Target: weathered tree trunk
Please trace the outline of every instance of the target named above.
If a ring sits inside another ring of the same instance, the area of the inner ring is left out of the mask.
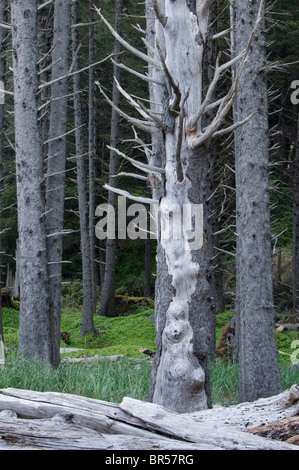
[[[61,304],[62,260],[62,235],[64,216],[64,199],[66,156],[67,107],[68,81],[65,77],[51,85],[51,98],[49,130],[46,190],[46,204],[47,244],[50,277],[51,321],[52,364],[58,366],[60,359],[60,326]],[[68,54],[70,34],[70,0],[55,0],[54,7],[54,25],[52,59],[52,71],[51,80],[63,77],[68,73]]]
[[[157,353],[154,362],[150,396],[150,400],[178,412],[184,412],[211,406],[208,363],[209,343],[206,326],[207,313],[213,302],[209,294],[208,280],[205,268],[210,261],[205,244],[206,219],[202,212],[205,183],[197,184],[207,173],[207,146],[210,139],[230,132],[238,126],[245,124],[252,116],[220,130],[227,113],[231,108],[239,80],[234,80],[227,94],[215,102],[211,102],[218,80],[233,63],[240,62],[239,70],[243,67],[248,54],[250,44],[232,61],[222,64],[217,60],[213,78],[203,99],[203,56],[208,32],[210,0],[191,2],[168,0],[164,2],[155,0],[152,6],[156,15],[154,30],[156,35],[155,54],[150,47],[147,56],[120,38],[97,9],[99,15],[115,36],[131,51],[151,66],[151,77],[143,74],[142,78],[155,85],[151,92],[151,110],[146,108],[122,90],[123,94],[144,119],[136,119],[119,110],[126,119],[141,129],[152,134],[153,142],[151,156],[146,146],[135,133],[135,141],[142,145],[148,158],[148,164],[133,162],[139,169],[149,174],[149,181],[153,189],[153,204],[157,213],[158,236],[156,306]],[[216,116],[206,125],[204,118],[207,113],[217,108]],[[199,292],[206,299],[198,308]],[[121,190],[105,185],[119,194],[129,194]],[[202,256],[208,256],[207,264],[201,265]],[[148,198],[137,198],[139,202],[148,203]]]
[[[116,254],[116,239],[107,237],[106,244],[105,273],[101,293],[100,314],[106,316],[114,315],[115,299],[115,276]],[[117,180],[116,176],[118,171],[119,158],[114,150],[110,150],[109,171],[109,185],[113,187],[117,187]],[[118,143],[119,135],[119,114],[113,107],[111,119],[111,130],[110,143],[111,147],[116,148]],[[115,30],[120,36],[122,31],[122,22],[123,0],[116,0],[115,5]],[[121,44],[115,39],[114,50],[114,61],[119,64],[121,61]],[[119,107],[120,92],[114,79],[113,88],[113,93],[112,100],[115,106]],[[113,192],[109,190],[108,199],[108,204],[112,206],[116,211],[117,203],[117,195]],[[120,83],[120,78],[121,70],[119,66],[114,65],[113,72],[115,79]]]
[[[80,76],[77,72],[73,77],[74,105],[74,111],[76,150],[77,172],[78,200],[79,205],[80,231],[82,264],[83,299],[82,322],[80,336],[95,331],[93,316],[94,311],[93,294],[93,286],[92,269],[90,245],[89,234],[88,211],[87,198],[84,155],[84,146],[82,132],[82,114],[80,92]],[[72,26],[72,33],[73,72],[79,71],[78,58],[78,49],[79,45],[77,29]],[[72,25],[77,24],[77,2],[72,3]]]
[[[158,405],[124,397],[120,405],[75,395],[51,392],[36,392],[13,389],[4,389],[0,395],[0,415],[1,449],[17,450],[23,447],[42,449],[67,449],[152,450],[210,450],[299,450],[299,447],[286,442],[257,436],[250,434],[256,432],[255,426],[278,419],[287,418],[288,423],[293,423],[296,406],[293,399],[298,400],[298,391],[294,385],[291,389],[278,396],[251,404],[246,403],[233,407],[221,407],[192,414],[182,414],[174,413]],[[195,463],[196,454],[191,453],[189,463]],[[175,459],[177,452],[172,452],[171,458]]]
[[[21,300],[20,309],[19,348],[20,353],[31,358],[38,358],[51,362],[50,328],[49,318],[48,265],[46,243],[46,229],[43,215],[45,206],[44,201],[42,184],[44,176],[42,154],[42,144],[39,132],[38,121],[37,96],[38,87],[37,66],[38,51],[37,28],[37,0],[13,0],[11,4],[14,82],[15,122],[18,219],[18,229],[19,235]]]
[[[4,103],[5,101],[3,92],[0,92],[1,96],[0,103],[0,290],[2,286],[2,265],[1,261],[2,257],[1,255],[2,249],[2,202],[3,180],[3,172],[2,168],[3,162],[4,136]],[[5,86],[6,58],[5,54],[6,50],[5,44],[5,40],[7,36],[7,30],[4,28],[0,28],[0,84],[1,88]],[[7,6],[7,1],[3,0],[0,5],[0,23],[5,23],[7,18],[6,10]],[[3,339],[2,305],[1,298],[0,299],[0,340]]]
[[[210,405],[210,396],[207,361],[208,347],[204,326],[205,312],[197,307],[199,290],[208,302],[208,293],[207,282],[204,271],[198,262],[201,246],[192,249],[185,226],[177,239],[171,234],[166,233],[168,216],[178,216],[175,212],[171,215],[173,208],[183,214],[184,205],[191,207],[202,203],[202,195],[198,183],[203,175],[203,164],[207,165],[205,149],[193,149],[190,143],[198,128],[191,130],[188,126],[188,119],[195,114],[202,101],[203,47],[206,36],[208,21],[208,11],[199,11],[204,2],[189,7],[185,2],[165,2],[165,13],[160,1],[161,14],[166,20],[162,26],[162,17],[158,27],[163,29],[165,49],[165,66],[169,75],[167,79],[172,81],[172,91],[169,95],[170,108],[165,107],[166,115],[166,127],[164,135],[165,149],[165,187],[163,196],[160,200],[161,224],[158,259],[158,269],[162,270],[158,275],[164,282],[159,283],[158,303],[164,296],[162,317],[156,320],[161,335],[155,373],[152,386],[152,401],[177,411],[182,412],[205,408]],[[202,39],[198,42],[199,35]]]
[[[298,105],[297,126],[297,139],[295,147],[294,164],[294,185],[293,208],[293,253],[292,258],[293,280],[293,313],[299,320],[299,107]]]
[[[236,331],[239,336],[239,401],[252,401],[259,398],[277,394],[282,390],[282,386],[278,364],[277,349],[275,338],[275,315],[272,288],[270,216],[269,211],[269,171],[268,142],[267,86],[265,66],[266,62],[266,49],[264,9],[263,5],[262,10],[262,18],[251,47],[249,58],[241,74],[234,110],[234,117],[237,122],[253,111],[259,111],[249,123],[235,131],[236,201],[237,246],[236,263],[237,289],[236,297],[237,319]],[[233,2],[234,14],[235,55],[245,48],[259,10],[260,2],[248,0],[243,2]]]

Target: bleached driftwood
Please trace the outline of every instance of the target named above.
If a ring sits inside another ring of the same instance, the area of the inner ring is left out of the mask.
[[[284,392],[280,395],[249,404],[238,405],[237,419],[233,419],[237,407],[231,407],[226,409],[218,408],[191,414],[177,414],[158,405],[125,397],[120,405],[75,395],[52,392],[37,392],[15,389],[2,389],[0,395],[0,449],[78,449],[87,450],[91,449],[128,450],[177,450],[182,449],[189,450],[229,450],[233,449],[244,450],[299,450],[299,446],[243,432],[246,428],[247,413],[260,415],[256,423],[262,420],[261,416],[268,411],[268,416],[294,416],[298,410],[296,405],[299,395],[299,387],[293,386],[291,390]]]
[[[105,361],[109,361],[114,362],[123,357],[124,357],[121,353],[121,355],[105,356],[95,355],[91,357],[85,356],[84,356],[77,358],[72,358],[67,356],[62,359],[64,362],[81,363],[93,363]]]
[[[242,403],[234,406],[226,407],[217,406],[210,410],[205,410],[198,412],[188,414],[188,416],[201,423],[227,424],[243,431],[259,426],[263,424],[268,424],[280,420],[290,418],[299,414],[299,385],[294,384],[291,388],[275,396],[268,398],[262,398],[254,402],[248,403]]]

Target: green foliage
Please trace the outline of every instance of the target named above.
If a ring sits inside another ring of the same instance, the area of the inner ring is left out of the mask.
[[[149,321],[154,309],[138,306],[129,313],[121,317],[108,318],[95,315],[95,325],[101,335],[89,334],[79,339],[82,315],[78,312],[64,311],[61,324],[61,331],[67,331],[72,334],[70,346],[61,341],[61,347],[83,348],[83,350],[66,354],[70,356],[79,357],[85,355],[92,356],[96,354],[103,356],[122,354],[126,357],[120,358],[115,363],[108,360],[92,364],[61,362],[60,366],[56,369],[38,362],[30,362],[18,356],[13,346],[17,346],[18,330],[18,310],[3,308],[5,345],[11,351],[7,353],[5,366],[0,367],[0,388],[11,387],[42,391],[55,391],[65,393],[72,393],[80,395],[118,403],[126,396],[146,401],[149,389],[151,370],[151,360],[138,352],[141,347],[155,350],[155,331],[154,324]],[[218,359],[210,363],[210,371],[213,403],[227,406],[238,403],[238,364]],[[294,351],[291,346],[293,340],[299,337],[297,332],[276,333],[278,350],[286,353],[279,356],[284,387],[288,388],[295,383],[299,383],[299,366],[290,366],[290,356]],[[233,315],[232,311],[227,310],[217,316],[217,331],[221,334],[223,328],[229,321]]]
[[[149,320],[153,313],[153,309],[149,309],[144,307],[134,309],[136,313],[120,317],[109,318],[97,315],[94,318],[94,325],[100,334],[89,334],[79,338],[82,317],[80,313],[66,313],[62,316],[61,325],[61,331],[66,331],[72,334],[69,347],[83,349],[90,355],[98,354],[104,356],[109,355],[122,354],[128,357],[145,357],[139,351],[140,348],[145,348],[155,350],[155,329],[154,324]],[[76,357],[82,355],[82,351],[71,354]],[[67,346],[61,342],[63,347]]]
[[[30,362],[11,353],[4,367],[0,367],[0,388],[4,388],[9,387],[40,391],[54,391],[64,393],[70,393],[103,400],[115,402],[120,402],[125,395],[137,399],[146,400],[149,388],[150,372],[150,364],[148,360],[144,359],[139,362],[124,358],[114,363],[108,361],[101,362],[94,364],[71,364],[64,362],[56,369],[49,367],[45,367],[45,364],[38,362]]]

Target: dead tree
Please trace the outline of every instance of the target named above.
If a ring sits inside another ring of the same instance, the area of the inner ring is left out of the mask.
[[[244,66],[259,19],[254,22],[252,34],[246,46],[233,60],[222,63],[218,55],[213,78],[203,99],[202,96],[203,70],[203,54],[209,27],[210,0],[192,2],[168,0],[164,2],[156,0],[154,4],[155,14],[155,48],[144,54],[120,38],[98,9],[99,15],[114,35],[125,47],[147,63],[157,73],[150,76],[139,74],[140,78],[160,86],[160,100],[147,108],[137,99],[128,94],[119,84],[120,91],[139,114],[140,118],[130,116],[119,109],[118,112],[137,128],[152,135],[154,144],[162,137],[163,147],[160,154],[150,152],[135,130],[135,139],[148,158],[146,163],[130,159],[134,166],[145,173],[154,189],[152,203],[160,214],[158,226],[158,275],[164,280],[159,285],[160,292],[156,301],[158,310],[162,298],[164,312],[155,316],[158,334],[155,372],[152,378],[151,393],[152,401],[179,412],[186,412],[211,406],[207,358],[208,354],[208,341],[204,327],[205,312],[198,311],[196,300],[197,293],[205,290],[206,279],[199,263],[201,249],[205,249],[205,240],[202,234],[206,228],[201,226],[202,216],[202,200],[197,184],[202,174],[202,164],[206,157],[206,146],[211,139],[223,135],[248,122],[252,114],[230,126],[223,127],[225,118],[231,108],[237,89],[239,76]],[[219,79],[232,65],[238,63],[238,71],[227,93],[216,101],[212,101],[212,96]],[[180,226],[175,225],[169,230],[171,220],[179,221],[186,207],[192,210]],[[204,117],[211,109],[215,109],[215,116],[208,125],[204,126]],[[148,203],[148,198],[135,198],[141,203]],[[127,192],[117,189],[118,193],[130,197]],[[112,102],[102,90],[108,101],[114,106]],[[113,190],[110,185],[106,185],[107,189]],[[118,151],[125,158],[129,158]]]

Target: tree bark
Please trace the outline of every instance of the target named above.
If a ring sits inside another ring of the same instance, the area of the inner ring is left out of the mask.
[[[297,122],[297,139],[295,147],[294,164],[294,184],[293,209],[293,254],[292,258],[293,282],[293,313],[299,320],[299,107],[298,105]]]
[[[285,415],[292,424],[296,406],[291,399],[294,386],[283,394],[251,404],[247,403],[232,407],[221,407],[192,414],[176,414],[158,405],[124,397],[119,405],[98,400],[69,394],[50,392],[37,392],[5,388],[0,395],[0,417],[1,448],[17,449],[23,445],[29,448],[62,449],[102,449],[171,450],[189,449],[202,450],[299,450],[299,447],[288,443],[253,435],[257,423],[270,422],[274,416],[281,420]],[[298,392],[295,385],[295,399],[298,400]],[[174,458],[175,454],[168,457]]]
[[[4,138],[4,97],[4,93],[1,94],[0,111],[0,290],[2,287],[2,264],[1,262],[2,258],[1,254],[2,250],[2,202],[3,180],[3,160]],[[5,44],[5,40],[7,36],[7,32],[4,28],[0,28],[0,82],[1,86],[5,87],[6,58],[5,54],[6,50]],[[7,6],[7,0],[2,0],[0,7],[0,23],[5,23],[7,18],[6,10]],[[2,311],[2,303],[0,297],[0,340],[4,338],[3,332]]]
[[[192,138],[192,131],[188,127],[188,118],[194,115],[201,102],[203,71],[203,46],[207,32],[208,12],[199,13],[200,5],[189,6],[183,2],[165,2],[165,11],[160,1],[159,8],[162,17],[167,19],[163,26],[161,19],[156,21],[156,28],[160,29],[165,46],[165,66],[169,75],[178,88],[168,95],[170,106],[164,108],[167,129],[164,134],[165,156],[165,180],[162,184],[164,191],[159,204],[161,216],[161,227],[157,259],[158,267],[156,302],[158,311],[156,312],[157,350],[151,388],[151,400],[177,412],[184,412],[211,406],[208,365],[208,337],[204,328],[206,311],[198,306],[199,291],[207,302],[212,302],[208,297],[208,289],[204,269],[198,262],[201,257],[200,249],[191,250],[186,232],[177,240],[166,233],[167,220],[172,207],[177,207],[183,214],[183,206],[203,203],[202,194],[198,184],[203,173],[207,155],[205,148],[194,149],[189,145]],[[164,99],[164,106],[169,101]],[[200,36],[202,41],[196,40]]]
[[[236,203],[237,247],[236,262],[237,290],[236,295],[237,321],[236,332],[239,336],[239,400],[243,402],[277,394],[283,389],[279,371],[275,335],[275,312],[273,303],[271,261],[271,243],[269,201],[268,113],[267,86],[265,67],[266,61],[265,18],[263,5],[262,18],[252,44],[249,59],[241,75],[234,108],[234,121],[240,121],[252,112],[259,111],[249,122],[235,131]],[[245,48],[259,9],[260,1],[249,1],[242,2],[233,2],[234,16],[235,53],[237,54]]]
[[[20,260],[20,277],[21,293],[20,312],[19,349],[20,353],[31,358],[36,358],[51,362],[50,330],[49,315],[48,265],[46,245],[46,230],[44,218],[43,176],[42,144],[38,124],[37,94],[38,88],[37,65],[38,52],[37,23],[37,0],[12,0],[11,5],[13,57],[14,81],[15,123],[18,221]]]
[[[82,264],[83,299],[82,322],[80,336],[81,337],[90,332],[95,332],[93,317],[94,310],[93,293],[93,284],[92,267],[89,234],[89,225],[85,171],[84,150],[84,146],[82,132],[82,114],[80,92],[80,74],[75,74],[73,78],[74,106],[76,153],[77,179],[80,226],[80,231]],[[77,28],[72,27],[72,40],[73,68],[74,72],[79,71],[78,53],[77,55],[79,45]],[[77,2],[72,3],[72,25],[77,24]]]
[[[94,190],[95,168],[94,169],[95,161],[95,154],[96,148],[95,141],[96,127],[95,120],[96,122],[95,109],[95,72],[92,66],[94,62],[95,52],[95,35],[94,24],[95,16],[93,6],[93,0],[89,0],[89,19],[90,23],[89,30],[89,70],[88,113],[88,151],[89,155],[88,170],[89,194],[89,231],[90,253],[90,257],[92,268],[92,291],[93,311],[96,312],[96,288],[98,275],[97,275],[95,243],[95,203]]]
[[[108,237],[106,241],[106,249],[105,268],[104,281],[102,287],[100,308],[99,309],[101,315],[110,316],[114,316],[115,298],[115,275],[116,253],[116,239]],[[113,187],[117,187],[117,180],[116,175],[118,171],[118,165],[119,161],[118,156],[114,150],[110,150],[109,171],[109,185]],[[116,148],[118,143],[119,135],[119,116],[117,111],[113,107],[111,119],[111,129],[110,146]],[[115,5],[115,30],[120,36],[122,31],[122,20],[123,0],[116,0]],[[116,63],[121,63],[121,44],[115,39],[114,50],[114,59]],[[120,92],[114,79],[113,86],[113,93],[112,100],[115,106],[119,107]],[[117,204],[117,194],[109,190],[108,199],[108,204],[112,206],[116,212]],[[114,64],[113,71],[114,78],[120,83],[121,68]]]
[[[64,224],[64,191],[65,185],[66,151],[67,109],[68,80],[66,78],[51,84],[51,99],[49,128],[46,197],[46,204],[47,244],[50,279],[51,313],[51,324],[52,364],[58,366],[60,359],[60,326],[61,304],[62,260],[62,232]],[[54,25],[52,59],[52,80],[65,76],[68,71],[68,54],[70,34],[70,0],[55,0],[54,7]]]

